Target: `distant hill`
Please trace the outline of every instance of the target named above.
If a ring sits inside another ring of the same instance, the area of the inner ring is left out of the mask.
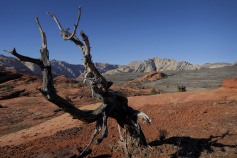
[[[28,62],[21,62],[17,61],[17,59],[13,57],[8,57],[0,54],[0,69],[14,69],[19,72],[24,73],[28,73],[37,75],[41,75],[41,71],[39,67],[36,65],[32,63]],[[64,75],[70,78],[76,78],[81,75],[84,71],[84,66],[80,64],[71,64],[64,61],[52,60],[51,59],[52,71],[53,75],[56,76]],[[95,65],[101,73],[103,73],[109,70],[115,69],[119,67],[119,65],[108,64],[104,63],[95,63]]]
[[[155,58],[142,61],[134,61],[130,63],[127,65],[118,65],[103,63],[95,63],[95,65],[101,73],[112,74],[120,72],[147,72],[156,71],[177,70],[194,70],[202,68],[219,68],[232,65],[234,64],[226,63],[207,63],[203,65],[194,65],[186,61],[178,61],[171,59],[162,59],[155,57]],[[37,75],[41,75],[41,71],[37,65],[27,62],[21,62],[17,61],[17,59],[13,57],[8,57],[0,54],[0,69],[7,69],[11,68],[15,69],[19,72],[24,73],[29,73]],[[81,75],[84,71],[84,66],[80,64],[71,64],[64,61],[52,60],[51,59],[52,71],[53,75],[56,76],[64,75],[70,78],[76,78]]]
[[[171,59],[162,59],[155,57],[155,58],[142,61],[138,62],[137,61],[129,63],[128,66],[133,70],[131,71],[138,72],[144,72],[157,71],[174,70],[191,70],[198,69],[201,67],[199,66],[190,64],[189,62],[185,61],[178,61]]]
[[[226,63],[205,63],[206,64],[202,65],[202,68],[223,68],[221,67],[230,66],[234,64]]]
[[[111,74],[118,72],[147,72],[156,71],[175,70],[192,70],[199,69],[203,66],[198,65],[194,65],[186,61],[178,61],[171,59],[162,59],[155,57],[155,58],[142,61],[134,61],[125,66],[120,67],[115,70],[112,70],[106,73]]]

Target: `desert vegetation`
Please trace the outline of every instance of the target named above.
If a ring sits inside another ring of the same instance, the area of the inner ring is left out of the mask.
[[[178,85],[177,88],[178,92],[185,92],[186,90],[186,86],[184,85]]]
[[[158,93],[157,92],[153,87],[151,91],[150,90],[150,95],[154,95]]]

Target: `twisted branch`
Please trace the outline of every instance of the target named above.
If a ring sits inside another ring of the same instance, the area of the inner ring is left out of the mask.
[[[81,13],[81,9],[79,6],[78,13],[78,18],[76,23],[74,29],[73,33],[71,33],[67,30],[64,30],[61,25],[59,21],[55,15],[48,12],[48,16],[49,15],[53,18],[57,25],[60,31],[61,37],[65,40],[70,40],[76,44],[81,50],[84,56],[84,64],[85,68],[84,77],[87,81],[88,80],[90,87],[91,85],[92,95],[93,97],[105,104],[107,104],[107,99],[102,96],[107,93],[109,90],[109,88],[112,84],[112,82],[107,82],[105,78],[103,77],[95,66],[92,60],[92,57],[90,53],[90,43],[88,39],[88,37],[82,30],[80,34],[82,38],[83,42],[80,41],[76,36],[76,31],[80,18]]]
[[[98,118],[102,117],[102,113],[104,110],[106,106],[103,105],[98,108],[94,110],[81,110],[77,108],[71,103],[64,99],[60,96],[57,93],[54,86],[53,79],[51,71],[51,65],[49,59],[49,53],[47,47],[47,42],[45,33],[44,33],[40,24],[38,18],[36,18],[36,22],[38,26],[42,40],[42,46],[40,50],[41,55],[41,59],[35,59],[25,56],[21,55],[17,53],[15,48],[12,50],[3,50],[6,52],[10,53],[15,56],[21,61],[26,61],[31,62],[36,64],[41,68],[43,77],[43,86],[41,90],[40,88],[40,91],[47,100],[53,103],[64,110],[64,111],[69,113],[75,118],[87,123],[90,123],[98,120]]]
[[[18,53],[17,52],[15,48],[12,50],[2,50],[8,53],[10,53],[18,58],[22,61],[26,61],[37,64],[37,65],[41,65],[41,61],[42,60],[33,58],[25,56],[24,56]],[[41,66],[40,68],[42,68]]]
[[[22,61],[26,61],[31,62],[37,64],[41,68],[43,76],[43,88],[39,90],[47,100],[53,103],[59,107],[66,112],[70,113],[73,117],[87,123],[96,122],[96,127],[94,132],[88,144],[81,153],[81,155],[88,149],[97,135],[102,129],[102,135],[97,140],[98,144],[102,142],[104,138],[106,138],[108,134],[107,120],[109,116],[110,117],[116,119],[117,123],[125,130],[125,138],[122,137],[120,127],[119,131],[121,142],[127,144],[124,147],[128,157],[129,155],[129,145],[131,145],[131,141],[139,145],[147,146],[147,143],[145,137],[139,124],[138,119],[141,118],[147,123],[151,123],[150,118],[144,113],[138,110],[133,109],[132,107],[128,106],[128,99],[122,92],[109,90],[110,86],[114,83],[107,81],[101,74],[95,66],[92,60],[92,57],[90,53],[90,45],[88,37],[84,32],[80,32],[83,42],[80,41],[76,36],[76,32],[80,18],[81,8],[78,8],[78,17],[72,34],[67,30],[62,29],[62,27],[60,23],[54,14],[47,13],[52,17],[56,23],[60,31],[61,36],[65,40],[69,40],[75,43],[81,50],[83,54],[84,58],[84,65],[85,69],[84,78],[88,81],[92,91],[92,96],[103,104],[95,110],[81,110],[77,108],[71,103],[59,96],[56,91],[53,83],[53,79],[51,69],[51,65],[49,59],[49,53],[47,47],[47,42],[45,33],[44,33],[40,24],[38,18],[36,18],[36,22],[38,26],[40,33],[42,41],[42,46],[40,50],[41,55],[41,59],[34,59],[29,57],[23,56],[17,53],[15,47],[12,51],[6,50],[5,51],[10,53],[17,57]],[[128,135],[130,139],[127,138]]]

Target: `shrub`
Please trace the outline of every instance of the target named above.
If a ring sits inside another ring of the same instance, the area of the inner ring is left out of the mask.
[[[20,93],[19,96],[19,97],[24,96],[29,96],[30,95],[29,92],[24,91]]]
[[[150,91],[150,95],[154,95],[158,93],[157,92],[154,88]]]
[[[158,89],[156,92],[156,94],[159,94],[164,93],[164,90],[162,89]]]
[[[83,83],[78,83],[78,88],[82,88],[83,87]]]
[[[12,91],[14,87],[9,85],[6,85],[5,87],[5,91],[8,92]]]
[[[177,88],[178,92],[185,92],[186,90],[186,86],[182,85],[178,85]]]

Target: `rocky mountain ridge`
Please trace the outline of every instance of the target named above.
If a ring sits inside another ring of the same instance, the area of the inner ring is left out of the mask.
[[[176,70],[195,70],[203,68],[219,68],[232,65],[234,64],[226,63],[208,63],[201,65],[194,65],[186,61],[177,61],[173,59],[165,59],[167,58],[162,59],[155,57],[155,58],[142,61],[134,61],[128,64],[129,65],[122,66],[116,69],[112,70],[106,72],[106,74],[112,74],[120,72],[146,72],[157,71]]]
[[[139,62],[132,62],[129,64],[128,65],[134,72],[138,72],[143,71],[145,72],[156,71],[175,70],[191,70],[198,69],[201,67],[198,65],[193,65],[186,61],[178,61],[171,59],[160,59],[156,57],[155,58],[146,60]]]
[[[0,70],[3,70],[14,69],[18,72],[23,73],[27,73],[37,75],[41,75],[41,71],[39,67],[35,64],[28,62],[19,62],[16,58],[12,57],[5,56],[0,54]],[[76,78],[81,75],[84,71],[84,66],[80,64],[71,64],[64,61],[51,60],[52,70],[53,75],[56,76],[64,75],[68,77],[69,78]],[[101,73],[103,73],[109,70],[115,69],[119,67],[119,65],[116,65],[104,63],[95,63],[95,65]]]
[[[173,59],[162,59],[155,57],[155,58],[142,61],[134,61],[130,63],[127,65],[118,65],[103,63],[95,63],[95,65],[99,70],[101,73],[112,74],[120,72],[148,72],[155,71],[176,70],[194,70],[202,68],[219,68],[232,65],[234,64],[226,63],[207,63],[203,65],[194,65],[186,61],[177,61]],[[24,73],[29,73],[37,75],[41,75],[41,71],[37,65],[27,62],[21,62],[17,61],[17,59],[13,57],[8,57],[0,54],[0,69],[7,69],[11,68],[15,69],[19,72]],[[70,78],[76,78],[81,75],[84,71],[84,66],[80,64],[70,64],[64,61],[51,60],[52,67],[54,76],[57,76],[64,75]]]

